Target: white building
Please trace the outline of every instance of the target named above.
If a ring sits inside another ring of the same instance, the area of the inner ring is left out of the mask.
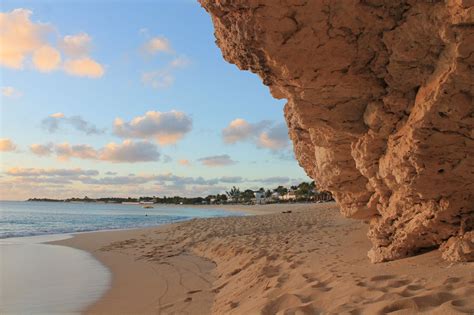
[[[281,198],[279,199],[289,201],[296,200],[296,195],[295,191],[288,191],[285,195],[281,196]]]
[[[280,200],[281,198],[281,197],[280,193],[276,192],[273,192],[271,196],[271,199],[276,200]]]
[[[265,197],[265,192],[258,191],[254,191],[255,201],[256,204],[264,204],[266,202]]]

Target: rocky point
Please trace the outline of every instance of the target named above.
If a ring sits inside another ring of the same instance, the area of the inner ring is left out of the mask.
[[[474,0],[421,1],[361,0],[280,0],[201,0],[201,4],[212,16],[217,42],[226,60],[259,75],[274,97],[288,99],[284,112],[297,159],[308,175],[317,181],[318,187],[332,192],[345,216],[366,221],[370,224],[369,237],[373,245],[368,255],[372,262],[394,260],[439,247],[445,259],[455,261],[474,261],[474,20]]]

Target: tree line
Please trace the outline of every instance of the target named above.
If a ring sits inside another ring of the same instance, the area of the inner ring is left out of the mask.
[[[227,203],[250,203],[256,196],[256,192],[260,193],[261,197],[265,198],[267,202],[279,202],[296,201],[306,201],[315,200],[317,196],[324,194],[326,200],[333,200],[329,192],[320,192],[316,190],[314,181],[311,182],[303,182],[298,185],[293,185],[288,188],[281,185],[272,189],[266,189],[262,187],[256,191],[249,189],[242,190],[238,187],[234,186],[227,192],[220,194],[208,195],[205,197],[187,197],[175,196],[169,197],[165,196],[161,197],[155,196],[144,196],[136,198],[130,197],[114,197],[92,198],[87,197],[81,198],[56,199],[46,198],[31,198],[27,201],[68,202],[89,202],[112,203],[137,203],[141,202],[161,204],[207,204],[214,203],[218,204]],[[281,198],[289,193],[292,193],[292,198],[285,199]]]

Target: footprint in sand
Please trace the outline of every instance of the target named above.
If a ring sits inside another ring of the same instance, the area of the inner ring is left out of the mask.
[[[325,283],[318,280],[315,274],[309,273],[301,275],[306,279],[306,282],[310,284],[312,288],[317,289],[324,292],[330,291],[333,288],[328,287]]]
[[[262,270],[263,275],[264,275],[269,278],[270,278],[274,277],[278,275],[280,271],[280,268],[277,266],[265,266]]]
[[[229,302],[229,305],[231,309],[233,309],[239,306],[239,302],[236,302],[233,301]]]
[[[456,307],[462,307],[466,305],[467,303],[467,301],[463,299],[456,299],[458,300],[453,300],[449,301],[449,304]]]
[[[404,310],[414,310],[418,309],[416,303],[412,300],[406,299],[408,300],[402,300],[396,301],[382,308],[382,309],[379,313],[383,314],[392,313]]]
[[[240,268],[238,268],[234,270],[227,275],[229,276],[233,276],[241,272],[243,270]]]
[[[290,276],[286,273],[283,274],[277,278],[277,283],[278,281],[277,287],[281,287],[282,285],[288,281],[289,277]]]
[[[461,279],[456,277],[449,277],[451,278],[447,278],[443,283],[444,284],[450,284],[459,283],[457,282],[461,281]]]
[[[408,280],[396,280],[388,282],[387,287],[394,288],[398,288],[406,285],[410,283],[410,281]]]
[[[301,260],[293,262],[290,266],[290,268],[294,269],[303,264],[303,261],[299,261]]]
[[[394,275],[378,275],[380,276],[375,276],[371,278],[370,277],[370,281],[378,282],[381,281],[390,280],[396,278]]]
[[[307,301],[309,298],[304,297],[300,295],[297,295],[285,293],[277,298],[272,300],[264,306],[260,313],[263,315],[271,315],[279,313],[280,311],[287,310],[291,308],[295,305],[300,305],[305,304],[302,300]],[[306,314],[314,314],[314,312],[309,313],[303,313]],[[297,312],[293,312],[290,314],[294,314]]]
[[[217,287],[212,289],[212,292],[217,293],[219,293],[221,289],[225,287],[226,285],[227,287],[228,282],[226,282],[221,285]]]
[[[315,283],[311,285],[311,287],[319,290],[325,292],[331,291],[333,289],[329,287],[325,284],[325,283],[317,281],[315,281]]]
[[[426,289],[426,288],[420,285],[412,284],[408,285],[400,292],[400,294],[403,297],[412,297],[418,293],[417,291],[424,289]]]
[[[415,291],[423,289],[424,287],[420,285],[412,284],[413,285],[408,285],[406,288],[409,290]]]
[[[314,275],[316,274],[310,273],[304,273],[306,274],[302,274],[303,278],[305,278],[307,283],[317,280],[316,276]]]

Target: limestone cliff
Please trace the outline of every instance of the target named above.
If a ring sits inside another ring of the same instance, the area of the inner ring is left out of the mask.
[[[274,97],[288,99],[285,114],[296,156],[300,164],[321,188],[332,192],[345,216],[369,221],[373,247],[369,254],[371,261],[378,262],[401,258],[442,245],[443,257],[449,260],[474,260],[474,106],[473,102],[474,58],[474,0],[397,0],[201,0],[201,4],[212,16],[217,42],[226,60],[259,75]]]

